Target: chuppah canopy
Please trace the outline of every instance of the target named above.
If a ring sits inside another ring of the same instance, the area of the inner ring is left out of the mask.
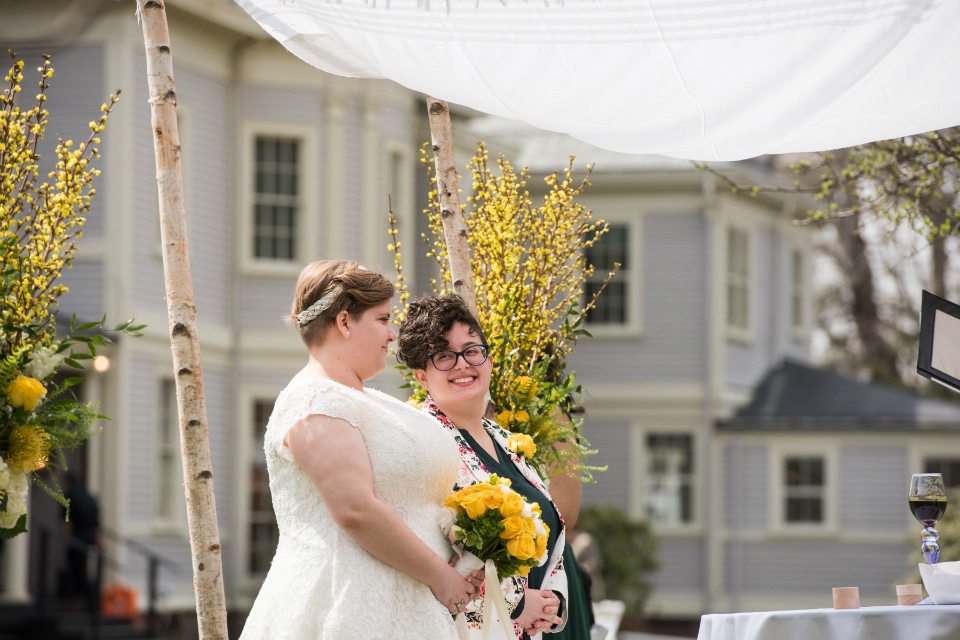
[[[572,136],[599,147],[621,152],[648,153],[702,160],[737,160],[762,154],[825,150],[960,125],[960,42],[955,32],[960,23],[960,2],[945,0],[440,0],[236,0],[267,31],[298,57],[328,72],[346,76],[389,79],[407,87],[444,100]]]

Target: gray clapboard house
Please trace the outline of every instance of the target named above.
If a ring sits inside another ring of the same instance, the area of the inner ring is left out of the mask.
[[[661,535],[662,565],[649,614],[664,620],[696,620],[701,613],[755,607],[794,607],[818,600],[837,548],[851,565],[908,550],[914,532],[892,503],[900,498],[902,475],[931,463],[914,432],[884,432],[882,443],[869,433],[738,427],[757,387],[784,360],[807,362],[812,318],[810,230],[790,224],[801,203],[785,197],[737,198],[686,161],[604,152],[574,140],[456,110],[457,157],[464,166],[481,138],[532,172],[531,193],[536,197],[543,175],[567,165],[569,154],[597,166],[582,202],[611,224],[611,231],[589,257],[602,271],[616,261],[625,267],[590,320],[595,339],[583,342],[570,364],[590,394],[585,432],[610,470],[584,489],[584,502],[617,504],[633,516],[650,518]],[[388,271],[386,199],[391,194],[406,248],[405,267],[416,290],[426,290],[434,267],[415,248],[424,225],[425,187],[417,150],[429,138],[421,95],[389,82],[338,78],[311,68],[267,37],[239,8],[226,0],[167,0],[176,75],[186,201],[226,585],[230,609],[242,618],[259,589],[277,542],[262,451],[263,429],[277,394],[305,361],[299,339],[283,325],[298,271],[308,262],[323,257],[348,257]],[[80,139],[108,93],[119,87],[124,93],[103,137],[102,177],[60,313],[115,321],[132,317],[149,325],[145,338],[121,340],[107,350],[109,369],[86,372],[81,393],[113,418],[98,437],[72,457],[72,465],[101,506],[110,581],[134,586],[146,606],[149,553],[165,560],[159,571],[159,609],[189,612],[194,603],[180,473],[176,411],[159,248],[159,228],[142,34],[133,16],[134,3],[0,2],[0,46],[16,48],[34,69],[42,52],[54,54],[47,155],[57,137]],[[31,534],[2,545],[0,602],[28,602],[39,597],[39,530],[59,530],[57,507],[37,493],[31,506]],[[802,443],[825,444],[822,522],[784,522],[776,515],[786,491],[779,468],[800,455],[808,478],[815,464]],[[848,522],[837,515],[846,477],[880,507]],[[724,168],[741,183],[771,181],[762,162],[744,162]],[[390,368],[371,385],[401,394]],[[743,559],[754,546],[765,559],[766,574]],[[56,562],[47,564],[47,585],[56,585]],[[62,556],[62,541],[52,540],[48,558]],[[890,515],[895,531],[876,526]]]

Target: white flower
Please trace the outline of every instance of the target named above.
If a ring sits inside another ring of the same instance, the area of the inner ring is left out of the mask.
[[[444,507],[438,512],[438,523],[444,535],[448,535],[451,530],[454,526],[456,521],[457,512],[454,508]]]
[[[535,527],[537,535],[548,535],[543,523],[539,518],[535,518]]]
[[[525,506],[523,510],[519,516],[523,518],[528,518],[533,517],[535,513],[529,503],[525,503]]]
[[[25,474],[21,473],[10,473],[10,477],[8,487],[8,491],[25,496],[28,486],[28,482]]]
[[[7,490],[10,477],[10,473],[8,469],[4,468],[5,469],[0,470],[0,491]]]
[[[59,367],[64,358],[56,353],[59,343],[55,342],[49,347],[39,347],[34,350],[29,361],[24,367],[24,373],[28,376],[40,381],[48,377]]]

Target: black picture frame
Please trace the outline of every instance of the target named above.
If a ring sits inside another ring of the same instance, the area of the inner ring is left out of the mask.
[[[936,312],[939,311],[960,320],[960,305],[947,300],[924,290],[922,294],[922,299],[920,319],[920,328],[919,349],[917,367],[918,374],[942,385],[960,394],[960,379],[953,376],[933,366],[934,352],[935,324]]]

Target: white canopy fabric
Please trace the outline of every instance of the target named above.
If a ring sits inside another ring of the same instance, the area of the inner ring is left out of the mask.
[[[604,149],[703,160],[737,160],[763,154],[826,150],[960,125],[960,0],[470,0],[236,0],[240,5],[291,52],[320,69],[344,76],[385,78],[434,97],[572,136]]]

